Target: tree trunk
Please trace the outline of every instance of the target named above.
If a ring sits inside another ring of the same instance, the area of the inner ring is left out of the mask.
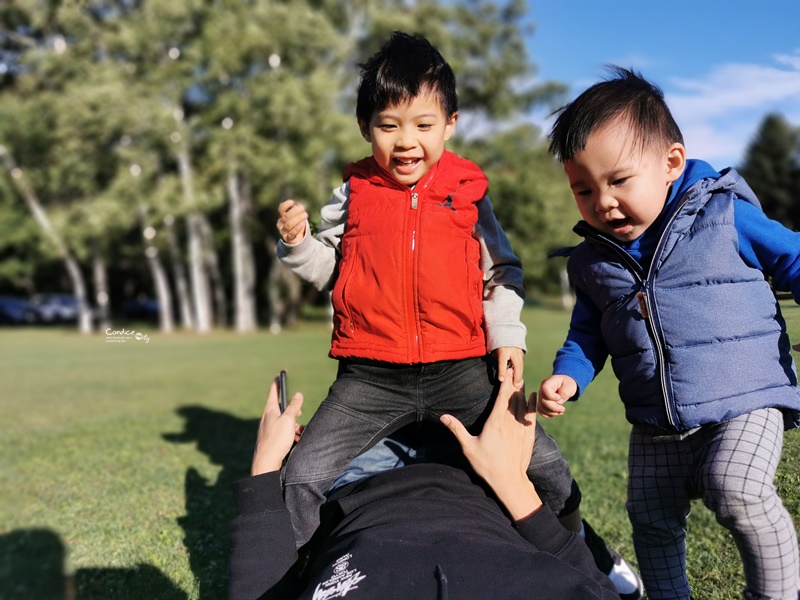
[[[206,333],[210,331],[212,320],[212,310],[209,291],[209,287],[203,250],[202,216],[196,211],[195,204],[193,173],[188,148],[188,143],[185,137],[186,131],[176,154],[178,163],[183,195],[187,206],[191,207],[191,212],[187,216],[188,250],[190,266],[190,276],[193,304],[195,309],[194,320],[197,333]]]
[[[178,297],[179,311],[182,329],[190,330],[195,328],[188,281],[174,227],[174,217],[169,215],[162,220],[164,222],[170,254],[171,265],[175,281],[175,285]]]
[[[78,327],[80,332],[84,334],[92,333],[93,327],[91,311],[88,304],[86,287],[84,278],[77,261],[69,250],[61,237],[54,227],[45,210],[34,191],[24,181],[22,170],[15,165],[13,158],[4,146],[0,146],[0,154],[16,188],[22,197],[32,214],[35,221],[45,235],[55,246],[63,262],[72,286],[73,293],[78,304]]]
[[[174,331],[174,323],[172,311],[172,299],[167,277],[166,273],[155,246],[148,244],[145,251],[150,271],[153,278],[156,297],[159,304],[159,328],[162,333],[170,333]]]
[[[96,248],[93,253],[93,281],[98,314],[97,322],[100,330],[103,331],[111,326],[110,311],[110,298],[108,285],[107,268],[105,260],[101,253]]]
[[[302,293],[302,283],[298,277],[279,260],[275,247],[275,241],[268,236],[267,243],[271,258],[271,262],[268,279],[267,297],[270,323],[269,327],[270,331],[275,334],[280,333],[284,326],[290,327],[295,324]]]
[[[562,308],[565,310],[572,310],[575,301],[570,284],[566,265],[560,269],[559,273],[560,277],[561,299]]]
[[[190,268],[190,279],[195,311],[194,315],[197,333],[206,333],[210,331],[212,320],[212,310],[209,286],[203,254],[202,227],[199,214],[194,213],[187,215],[187,225]]]
[[[234,326],[237,332],[252,332],[257,328],[255,298],[255,274],[253,253],[248,233],[244,222],[249,206],[248,194],[243,192],[235,163],[229,158],[228,165],[228,189],[233,269],[234,305]]]
[[[147,209],[143,203],[139,207],[142,218],[142,235],[145,246],[145,254],[153,282],[155,293],[159,308],[159,330],[164,333],[170,333],[174,331],[172,298],[167,276],[159,255],[158,249],[153,242],[155,235],[148,235],[149,221]]]
[[[216,308],[216,321],[218,326],[223,327],[227,326],[227,316],[228,312],[226,295],[224,284],[214,243],[211,227],[205,214],[199,213],[199,222],[201,230],[201,240],[203,247],[203,255],[213,292],[214,304]]]

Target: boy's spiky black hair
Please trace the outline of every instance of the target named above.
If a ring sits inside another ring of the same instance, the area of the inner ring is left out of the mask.
[[[356,115],[359,122],[368,123],[374,114],[389,106],[412,100],[422,92],[432,92],[436,94],[447,118],[452,117],[458,111],[455,77],[451,68],[438,51],[423,37],[395,31],[382,48],[365,63],[360,65],[361,75],[357,98]]]
[[[673,143],[683,143],[683,136],[664,99],[663,92],[659,87],[643,78],[641,74],[632,70],[612,65],[608,67],[610,74],[608,78],[591,86],[570,103],[556,111],[557,118],[550,132],[550,152],[561,162],[569,160],[585,147],[590,134],[620,116],[624,118],[637,136],[640,150],[661,145],[667,146]]]

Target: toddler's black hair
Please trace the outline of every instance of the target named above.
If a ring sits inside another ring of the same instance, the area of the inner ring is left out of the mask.
[[[666,103],[661,88],[643,78],[641,74],[632,70],[611,65],[609,78],[591,86],[570,103],[556,111],[557,118],[550,132],[550,152],[561,162],[568,161],[585,148],[589,136],[595,131],[620,116],[626,120],[638,138],[639,150],[679,143],[683,144],[683,136]]]
[[[437,95],[446,118],[452,117],[458,111],[455,77],[451,68],[441,55],[424,37],[411,35],[396,31],[378,52],[365,63],[360,65],[361,77],[358,89],[356,115],[359,122],[368,123],[374,114],[389,106],[409,101],[421,94],[429,91]]]

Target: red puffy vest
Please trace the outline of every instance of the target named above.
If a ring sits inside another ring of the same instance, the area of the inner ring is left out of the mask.
[[[478,216],[477,203],[486,195],[488,179],[476,165],[446,150],[439,162],[411,189],[392,180],[382,172],[371,156],[350,166],[344,176],[350,183],[347,223],[342,239],[338,276],[332,292],[334,316],[331,356],[336,358],[355,357],[404,364],[427,363],[481,356],[487,353],[482,305],[483,275],[480,265],[481,244],[473,235]]]

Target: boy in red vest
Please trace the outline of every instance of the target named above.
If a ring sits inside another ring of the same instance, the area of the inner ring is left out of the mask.
[[[332,285],[333,325],[331,356],[339,360],[338,376],[289,458],[284,473],[284,492],[299,546],[308,541],[317,526],[326,491],[351,460],[403,425],[451,414],[473,430],[479,430],[489,411],[497,382],[503,381],[510,366],[515,386],[521,386],[526,329],[519,316],[524,300],[522,268],[495,216],[487,192],[488,180],[478,166],[445,150],[444,145],[453,133],[458,116],[455,76],[438,51],[424,39],[396,32],[381,50],[362,66],[356,113],[362,136],[372,145],[372,156],[350,165],[331,202],[322,209],[318,236],[309,236],[308,215],[301,205],[289,199],[280,204],[278,256],[298,275],[322,290]],[[529,472],[545,502],[574,530],[580,529],[579,494],[566,463],[554,441],[539,428]]]

